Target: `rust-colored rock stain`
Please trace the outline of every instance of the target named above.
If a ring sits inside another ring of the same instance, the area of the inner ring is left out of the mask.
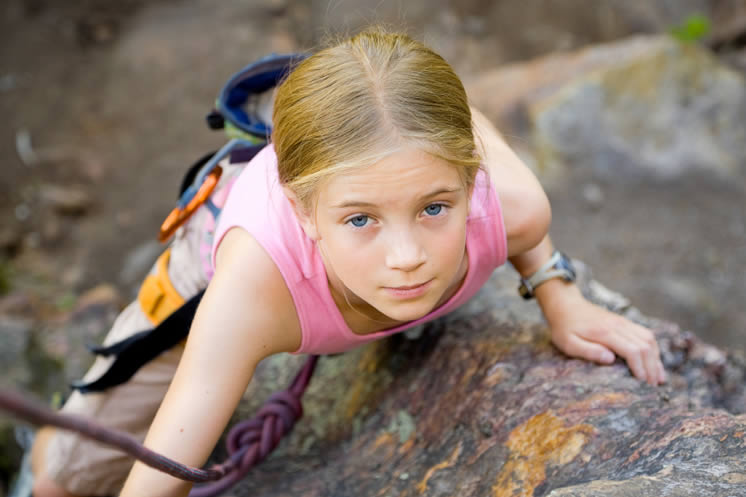
[[[385,445],[391,445],[394,441],[394,437],[388,432],[382,432],[376,439],[373,445],[373,449],[377,449]]]
[[[446,459],[428,469],[423,479],[418,483],[417,488],[418,492],[422,494],[426,491],[428,482],[433,475],[438,471],[442,469],[454,466],[460,455],[462,450],[462,444],[459,443],[450,456]]]
[[[626,392],[606,392],[602,393],[591,395],[585,399],[573,403],[567,407],[567,410],[575,410],[585,412],[593,411],[601,409],[603,410],[616,408],[616,407],[628,405],[630,402],[631,395]]]
[[[343,411],[346,419],[350,420],[359,414],[362,408],[370,398],[371,392],[375,390],[377,385],[371,383],[370,376],[374,374],[378,370],[385,359],[385,350],[379,343],[375,343],[368,346],[364,351],[357,365],[357,369],[363,374],[357,376],[358,379],[351,385],[344,398],[345,406]]]
[[[546,479],[546,464],[564,465],[570,462],[579,454],[594,430],[593,426],[586,424],[579,424],[565,427],[564,421],[550,411],[546,411],[531,418],[511,432],[506,444],[511,452],[509,457],[492,488],[494,497],[529,497],[533,495],[535,488]]]
[[[412,437],[399,447],[398,452],[400,454],[404,454],[410,451],[414,445],[415,441],[416,440]]]

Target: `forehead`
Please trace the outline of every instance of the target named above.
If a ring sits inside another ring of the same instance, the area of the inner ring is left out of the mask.
[[[319,190],[318,200],[320,206],[331,206],[350,201],[358,201],[383,205],[414,199],[428,194],[437,189],[463,189],[461,177],[456,167],[446,161],[415,148],[406,148],[390,155],[370,166],[355,168],[333,176],[324,183]]]

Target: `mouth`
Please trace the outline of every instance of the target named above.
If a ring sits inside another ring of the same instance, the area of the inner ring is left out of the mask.
[[[397,298],[401,298],[405,299],[418,297],[425,293],[433,280],[429,280],[423,283],[412,285],[407,285],[395,287],[384,287],[387,293]]]
[[[413,285],[396,287],[390,287],[391,289],[396,290],[411,290],[419,287],[422,286],[428,282],[426,282],[422,283]]]

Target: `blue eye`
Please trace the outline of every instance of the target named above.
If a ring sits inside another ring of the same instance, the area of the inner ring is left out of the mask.
[[[349,223],[358,228],[364,227],[367,223],[369,218],[365,215],[358,215],[348,220]]]
[[[443,206],[442,204],[432,204],[427,206],[424,210],[427,214],[431,216],[435,216],[439,214],[442,210]]]

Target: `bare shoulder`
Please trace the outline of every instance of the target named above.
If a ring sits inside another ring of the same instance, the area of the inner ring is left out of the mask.
[[[285,281],[273,260],[261,245],[245,230],[238,228],[233,228],[226,233],[218,248],[216,255],[216,270],[205,295],[207,307],[212,308],[216,314],[233,316],[251,324],[252,330],[246,330],[256,337],[261,337],[263,349],[268,354],[295,351],[300,345],[301,335],[299,322],[292,297]]]
[[[484,165],[500,199],[508,242],[509,257],[518,254],[535,247],[546,236],[551,220],[551,209],[547,196],[535,175],[515,153],[488,119],[478,111],[472,108],[475,137],[478,150],[482,156]]]

